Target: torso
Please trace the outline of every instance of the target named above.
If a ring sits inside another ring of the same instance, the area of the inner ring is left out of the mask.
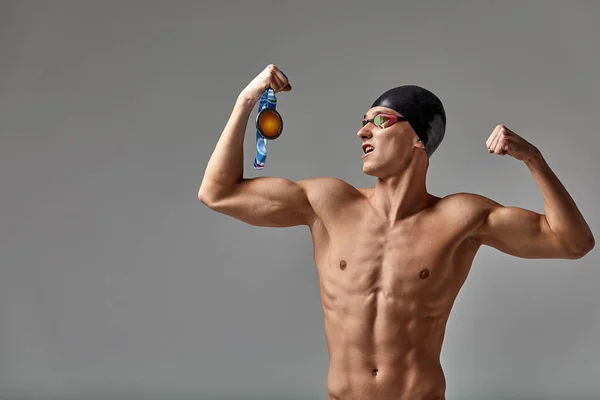
[[[391,225],[372,208],[366,196],[368,189],[357,189],[339,180],[335,190],[317,212],[318,218],[310,227],[314,243],[314,256],[318,273],[326,339],[330,361],[327,385],[330,400],[392,399],[397,400],[444,400],[446,384],[440,361],[440,356],[447,320],[456,297],[466,278],[480,243],[470,235],[479,218],[460,206],[460,194],[436,199],[430,207],[404,220]]]

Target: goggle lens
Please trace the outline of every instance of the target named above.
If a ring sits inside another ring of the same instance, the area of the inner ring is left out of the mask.
[[[400,119],[394,116],[389,116],[381,114],[377,114],[372,120],[373,123],[379,128],[383,129],[391,125],[393,123]],[[372,121],[371,120],[363,120],[362,122],[362,126],[365,126],[368,122]]]
[[[383,115],[380,114],[380,115],[375,116],[374,120],[374,124],[379,127],[382,128],[384,128],[388,126],[388,123],[392,123],[391,122],[393,118]]]

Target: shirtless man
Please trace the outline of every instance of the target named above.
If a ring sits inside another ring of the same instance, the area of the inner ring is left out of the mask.
[[[330,362],[327,385],[330,400],[422,400],[445,399],[446,383],[440,360],[446,324],[453,304],[469,272],[473,260],[480,246],[487,245],[516,257],[578,259],[594,248],[593,234],[572,199],[545,161],[537,148],[502,125],[496,126],[486,143],[489,153],[513,156],[527,165],[544,197],[545,215],[515,207],[505,207],[485,197],[469,193],[457,193],[442,198],[429,194],[426,189],[426,175],[429,158],[441,140],[445,127],[445,114],[440,101],[430,91],[414,86],[397,87],[383,94],[368,111],[357,134],[363,146],[363,172],[378,178],[374,188],[355,188],[342,180],[326,177],[294,181],[275,177],[243,178],[243,141],[249,116],[263,92],[270,87],[276,92],[292,90],[289,82],[277,67],[271,63],[240,93],[228,122],[209,161],[199,192],[199,199],[211,209],[256,226],[282,227],[308,225],[314,242],[314,257],[318,273],[326,339]],[[366,152],[368,145],[375,150]]]

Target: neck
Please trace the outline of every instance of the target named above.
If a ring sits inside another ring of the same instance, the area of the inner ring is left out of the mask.
[[[412,162],[401,174],[378,179],[373,194],[370,199],[375,209],[387,219],[391,226],[397,221],[407,218],[428,207],[434,197],[427,192],[426,185],[426,168],[417,168]]]

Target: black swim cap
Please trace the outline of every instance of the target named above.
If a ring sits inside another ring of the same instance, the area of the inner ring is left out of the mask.
[[[444,137],[446,121],[446,117],[444,108],[438,97],[431,92],[421,87],[413,85],[404,85],[388,90],[375,100],[371,107],[386,107],[396,111],[406,118],[411,126],[425,146],[428,159],[438,147]]]

